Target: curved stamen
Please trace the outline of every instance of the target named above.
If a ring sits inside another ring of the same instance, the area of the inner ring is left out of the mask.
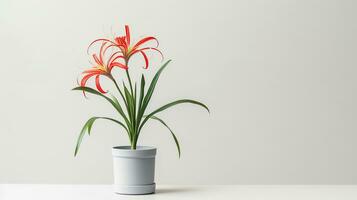
[[[104,38],[102,38],[94,40],[92,43],[91,42],[87,49],[87,54],[89,54],[89,50],[92,45],[97,42],[102,41],[108,42],[112,44],[116,44],[115,43],[109,40]]]

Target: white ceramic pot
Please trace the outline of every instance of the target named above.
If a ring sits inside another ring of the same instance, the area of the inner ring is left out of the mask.
[[[154,180],[155,172],[155,162],[156,148],[152,147],[142,146],[137,146],[137,150],[132,150],[130,146],[118,146],[112,148],[113,161],[114,179],[114,192],[121,194],[149,194],[155,192],[155,184]]]

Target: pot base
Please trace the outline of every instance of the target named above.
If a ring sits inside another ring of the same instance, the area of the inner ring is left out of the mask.
[[[118,194],[131,195],[149,194],[151,194],[155,192],[156,185],[154,182],[153,184],[145,185],[114,185],[114,192]]]

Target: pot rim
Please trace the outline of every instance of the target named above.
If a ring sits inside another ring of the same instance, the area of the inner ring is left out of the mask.
[[[137,146],[137,149],[131,149],[131,147],[129,146],[114,146],[116,147],[112,147],[112,153],[113,157],[130,158],[155,158],[156,152],[157,151],[155,147],[145,146]]]
[[[148,146],[137,146],[136,149],[131,149],[131,146],[125,145],[121,145],[123,146],[116,146],[112,147],[113,150],[126,151],[139,151],[154,150],[156,149],[156,147]]]

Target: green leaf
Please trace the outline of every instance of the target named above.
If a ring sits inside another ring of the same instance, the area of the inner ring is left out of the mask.
[[[134,88],[134,92],[133,99],[134,97],[134,102],[136,102],[137,94],[137,85],[135,82]]]
[[[127,118],[120,104],[117,99],[113,100],[110,98],[95,90],[91,88],[87,87],[77,87],[72,89],[73,90],[82,91],[86,92],[100,96],[104,98],[114,106],[115,108],[123,118],[127,124],[128,126],[130,123]]]
[[[134,108],[135,104],[134,106],[134,101],[133,97],[130,93],[126,86],[124,84],[124,91],[125,97],[128,103],[128,114],[130,117],[132,123],[133,121],[133,114]]]
[[[117,89],[120,94],[120,95],[122,98],[126,107],[127,107],[127,103],[125,98],[122,92],[114,78],[112,80],[114,83]]]
[[[144,96],[145,92],[145,78],[143,74],[142,73],[141,82],[140,90],[139,103],[138,101],[139,105],[139,110],[140,110]]]
[[[171,61],[172,60],[168,60],[167,62],[163,64],[159,70],[157,72],[153,78],[151,82],[147,92],[143,100],[141,96],[142,101],[143,102],[139,104],[142,106],[139,106],[138,115],[137,119],[138,119],[137,127],[138,126],[140,125],[141,119],[144,114],[149,102],[151,98],[158,80],[162,72]],[[141,86],[141,91],[142,95],[144,95],[144,91],[145,81],[143,76],[142,75]]]
[[[113,100],[115,104],[120,105],[120,104],[117,98],[113,95],[111,95],[111,99]]]
[[[151,82],[148,90],[143,101],[143,109],[145,110],[151,98],[155,88],[158,80],[162,72],[171,61],[172,60],[168,60],[157,72]]]
[[[130,93],[128,89],[123,82],[124,92],[124,93],[127,103],[128,103],[127,112],[129,117],[130,123],[130,128],[129,126],[130,133],[130,137],[131,139],[134,138],[135,128],[135,107],[134,109],[135,103],[133,97]]]
[[[118,124],[123,127],[126,131],[128,134],[128,130],[125,125],[121,122],[117,120],[111,118],[105,117],[93,117],[88,120],[87,121],[83,127],[81,131],[77,140],[77,142],[74,155],[75,156],[77,155],[78,151],[84,135],[87,131],[89,136],[94,122],[98,119],[104,119],[112,121]]]
[[[88,125],[93,118],[90,118],[84,125],[81,131],[77,140],[77,142],[75,150],[74,156],[76,156],[78,152],[80,144],[81,144],[83,137],[85,133],[88,128]]]
[[[139,134],[141,130],[144,125],[149,118],[157,113],[158,113],[167,109],[173,106],[184,103],[189,103],[193,104],[198,105],[204,108],[209,112],[210,112],[208,107],[202,103],[194,100],[187,99],[183,99],[181,100],[177,100],[173,102],[167,104],[159,108],[147,115],[141,124],[138,131]]]
[[[171,133],[171,134],[173,137],[176,144],[179,156],[179,157],[181,156],[181,152],[179,143],[177,138],[170,127],[161,119],[155,116],[151,116],[150,119],[153,119],[158,121],[162,123]]]
[[[142,73],[141,79],[140,92],[138,104],[137,117],[137,122],[136,127],[137,129],[139,125],[143,114],[142,111],[142,104],[145,93],[145,78],[143,74]]]
[[[99,119],[96,117],[92,117],[91,119],[87,121],[88,125],[87,124],[87,129],[88,135],[90,135],[93,124],[94,123],[96,119]]]
[[[126,131],[127,133],[128,131],[128,130],[124,123],[121,122],[117,120],[111,118],[105,117],[98,117],[98,119],[104,119],[109,120],[118,124],[123,127]],[[89,129],[88,131],[90,131]]]
[[[136,115],[136,111],[137,107],[136,108],[137,93],[137,85],[135,82],[134,88],[133,103],[133,109],[134,107],[133,112],[133,116],[135,122],[136,120],[135,119]]]

